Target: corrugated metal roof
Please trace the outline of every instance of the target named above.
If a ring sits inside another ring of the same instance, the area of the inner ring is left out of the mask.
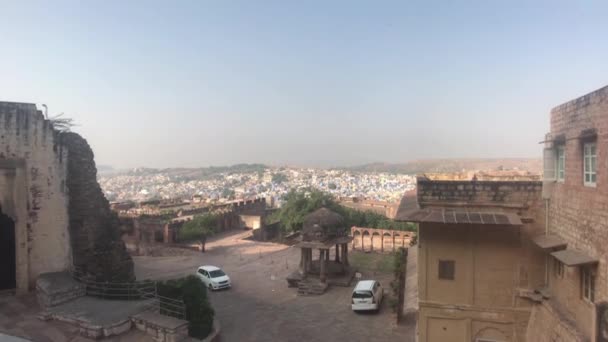
[[[562,239],[558,236],[554,235],[541,235],[532,239],[534,243],[538,246],[543,249],[564,248],[566,248],[567,244],[567,242]]]
[[[592,257],[588,255],[583,252],[572,249],[563,250],[551,253],[552,257],[553,256],[563,263],[568,266],[579,266],[598,263],[598,259]]]
[[[425,209],[421,209],[408,213],[408,215],[400,218],[402,220],[412,222],[417,222],[421,223],[426,222],[433,223],[456,224],[470,224],[493,225],[504,225],[521,226],[522,224],[520,217],[516,214],[511,213],[493,212],[482,212],[463,209],[458,210],[452,209],[444,209],[429,208]]]

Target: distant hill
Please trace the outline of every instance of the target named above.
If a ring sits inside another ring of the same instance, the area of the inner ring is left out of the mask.
[[[268,168],[266,165],[260,164],[237,164],[230,166],[214,166],[199,168],[167,168],[163,169],[147,168],[136,168],[128,171],[128,174],[133,175],[146,175],[159,173],[161,172],[169,175],[175,179],[184,181],[202,179],[212,177],[221,173],[243,173],[262,172]]]
[[[542,160],[539,158],[503,158],[499,159],[489,158],[479,159],[435,159],[417,160],[404,163],[395,164],[387,163],[372,163],[346,168],[348,170],[358,172],[383,172],[409,174],[440,172],[444,173],[449,172],[503,170],[523,170],[540,174],[542,170]]]
[[[97,168],[98,173],[113,173],[117,171],[112,167],[113,166],[100,164],[96,166]]]

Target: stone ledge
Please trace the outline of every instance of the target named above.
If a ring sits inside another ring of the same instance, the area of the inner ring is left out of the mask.
[[[86,337],[94,339],[100,339],[118,335],[128,332],[131,328],[132,324],[130,319],[128,319],[114,323],[105,325],[97,325],[92,323],[77,319],[54,313],[44,312],[39,315],[40,319],[49,321],[48,320],[52,319],[73,325],[78,328],[80,335]]]
[[[40,306],[44,309],[58,305],[83,296],[86,294],[85,286],[73,279],[68,272],[52,272],[41,274],[36,281],[37,298]]]
[[[152,337],[155,341],[162,342],[175,342],[185,340],[188,336],[188,321],[164,315],[150,311],[146,311],[132,316],[131,319],[137,329],[144,332]]]

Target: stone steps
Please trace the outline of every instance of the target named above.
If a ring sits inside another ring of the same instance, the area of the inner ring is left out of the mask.
[[[298,287],[298,295],[302,296],[321,295],[327,290],[328,284],[326,283],[322,283],[319,281],[304,280],[299,282]]]

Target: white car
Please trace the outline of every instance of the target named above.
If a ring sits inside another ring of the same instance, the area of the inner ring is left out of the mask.
[[[379,310],[383,297],[383,289],[378,281],[372,280],[363,280],[358,282],[354,289],[352,293],[352,299],[351,306],[353,311]]]
[[[229,277],[218,267],[209,265],[205,265],[198,268],[196,275],[197,275],[209,290],[216,290],[223,289],[231,287],[231,282]]]

